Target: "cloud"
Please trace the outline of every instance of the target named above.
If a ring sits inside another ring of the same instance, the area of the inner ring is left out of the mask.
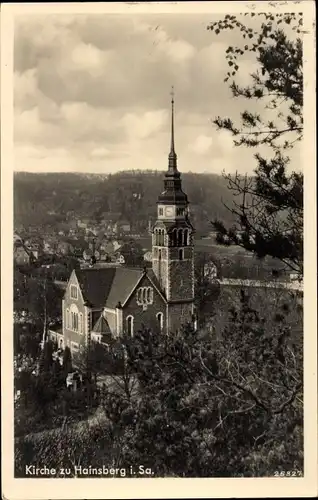
[[[201,135],[196,138],[196,139],[192,145],[190,145],[190,149],[196,153],[200,155],[204,155],[208,153],[211,147],[213,142],[212,137],[210,137],[205,135]]]
[[[167,110],[155,110],[153,111],[149,111],[137,114],[138,113],[128,113],[123,116],[122,121],[129,139],[145,139],[160,131],[167,122]]]
[[[230,90],[223,80],[227,70],[225,51],[229,44],[235,45],[241,36],[235,30],[217,38],[205,28],[211,19],[204,15],[112,15],[55,15],[18,17],[15,22],[14,66],[15,70],[14,98],[15,112],[14,135],[16,154],[15,169],[36,168],[46,170],[114,171],[127,168],[166,168],[170,141],[170,129],[169,125],[171,84],[175,86],[176,144],[181,170],[202,170],[221,171],[221,164],[251,169],[254,164],[253,151],[240,149],[240,155],[234,150],[231,136],[225,132],[217,132],[211,121],[217,116],[230,116],[236,122],[246,103],[232,98]],[[254,61],[246,58],[241,64],[242,84],[249,81],[249,74],[254,68]]]

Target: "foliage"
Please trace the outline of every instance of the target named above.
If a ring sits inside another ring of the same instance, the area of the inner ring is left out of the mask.
[[[61,301],[63,293],[54,283],[49,277],[37,277],[22,273],[15,267],[14,274],[14,311],[18,314],[25,312],[26,314],[40,325],[43,325],[45,314],[48,322],[56,320],[57,318],[61,316]]]
[[[231,477],[272,475],[274,470],[303,470],[302,409],[302,305],[300,298],[286,291],[261,288],[248,291],[223,287],[217,299],[213,321],[215,331],[194,331],[189,326],[175,336],[161,336],[146,329],[136,333],[133,339],[124,339],[120,352],[117,345],[109,348],[109,356],[118,360],[119,353],[125,351],[121,372],[108,374],[105,385],[100,390],[101,415],[94,423],[86,408],[88,392],[76,393],[55,389],[52,380],[53,366],[48,380],[44,376],[34,384],[38,387],[28,404],[28,409],[40,405],[42,421],[51,422],[53,417],[59,423],[60,429],[16,437],[16,467],[21,475],[25,463],[37,464],[44,461],[52,466],[73,467],[74,463],[96,467],[106,463],[116,467],[125,467],[129,476],[129,464],[142,464],[152,469],[155,477]],[[97,361],[96,367],[88,365],[97,376],[110,367],[98,363],[101,345],[96,343],[89,362]],[[33,425],[36,414],[32,413],[28,428],[39,428],[40,421]],[[78,419],[80,414],[87,420],[87,424],[73,422],[73,416]],[[28,378],[20,383],[26,389],[33,385]]]
[[[133,460],[151,467],[156,476],[200,477],[209,476],[261,476],[272,474],[279,462],[282,468],[302,469],[302,345],[297,328],[301,328],[301,307],[295,298],[281,297],[272,291],[257,290],[253,292],[257,297],[258,306],[244,293],[237,297],[233,308],[216,321],[217,327],[213,338],[210,333],[196,333],[189,328],[173,338],[161,338],[148,331],[140,332],[127,350],[128,362],[135,371],[138,382],[138,394],[131,400],[112,390],[105,391],[103,405],[113,431],[112,439],[117,443],[116,463],[123,466]],[[281,445],[287,434],[291,437],[288,445]],[[261,297],[268,300],[267,304],[260,301]]]
[[[48,340],[50,341],[45,342],[40,357],[39,363],[40,373],[48,373],[50,372],[53,365],[53,345],[52,341]]]
[[[65,346],[63,353],[63,372],[65,376],[69,373],[73,372],[72,371],[72,356],[70,348],[67,346]]]
[[[241,125],[235,125],[230,118],[217,117],[214,122],[218,128],[227,130],[233,135],[235,147],[243,146],[257,148],[255,176],[249,178],[238,174],[224,176],[233,195],[233,205],[225,205],[235,217],[234,227],[228,227],[216,217],[213,223],[218,233],[220,242],[224,244],[238,244],[262,257],[269,255],[279,259],[288,267],[301,275],[303,270],[303,174],[294,171],[290,172],[288,166],[290,159],[287,154],[293,147],[295,143],[301,141],[303,132],[303,118],[302,114],[303,98],[302,41],[299,36],[301,32],[302,22],[302,14],[261,14],[249,13],[244,23],[240,16],[226,15],[223,20],[212,23],[208,28],[217,35],[226,30],[239,30],[242,36],[242,46],[228,47],[226,54],[229,70],[224,82],[231,81],[230,88],[234,98],[245,99],[248,104],[263,104],[263,112],[246,109],[241,114]],[[239,86],[234,79],[240,69],[239,59],[244,57],[248,53],[255,53],[259,69],[251,75],[251,84],[244,87]],[[260,22],[257,27],[257,17]],[[269,157],[272,149],[273,156]]]
[[[216,300],[220,292],[220,286],[216,280],[218,272],[221,266],[219,260],[203,252],[198,252],[195,256],[195,305],[200,321],[203,325],[208,318],[211,319],[215,313],[214,309]]]
[[[135,267],[139,267],[143,265],[144,264],[143,253],[141,245],[137,242],[133,240],[130,240],[130,241],[126,243],[121,247],[119,251],[123,255],[125,260],[125,264],[128,266]]]

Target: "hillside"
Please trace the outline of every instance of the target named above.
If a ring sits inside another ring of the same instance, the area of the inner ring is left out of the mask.
[[[66,173],[14,173],[14,205],[15,225],[45,225],[63,221],[72,216],[81,217],[101,218],[104,212],[118,212],[133,225],[136,230],[146,229],[149,218],[155,218],[157,197],[163,187],[164,172],[152,171],[139,171],[135,170],[109,175]],[[217,217],[229,223],[233,222],[229,211],[223,206],[222,199],[227,205],[231,204],[231,192],[227,189],[226,182],[222,176],[214,174],[202,174],[186,173],[182,175],[184,189],[188,196],[191,206],[192,217],[198,231],[204,232],[211,229],[209,222],[212,218]]]

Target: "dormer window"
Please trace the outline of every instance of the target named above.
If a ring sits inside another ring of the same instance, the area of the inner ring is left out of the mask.
[[[77,300],[78,298],[78,287],[75,285],[71,285],[70,288],[70,295],[72,299]]]

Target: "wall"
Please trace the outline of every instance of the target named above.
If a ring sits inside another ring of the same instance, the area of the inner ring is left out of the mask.
[[[193,309],[193,303],[187,303],[183,304],[168,304],[168,333],[175,333],[184,325],[192,321]]]
[[[166,319],[166,303],[161,296],[153,286],[146,275],[141,281],[137,288],[129,300],[127,304],[123,308],[123,314],[124,328],[127,324],[126,320],[127,316],[132,315],[134,318],[134,332],[138,331],[144,325],[154,330],[158,330],[158,322],[156,316],[157,313],[162,312],[164,315],[164,322]],[[144,286],[148,286],[153,288],[153,303],[147,305],[147,309],[144,311],[142,305],[137,304],[137,292],[138,288]]]
[[[88,330],[87,320],[87,309],[84,305],[83,297],[79,287],[77,279],[74,272],[72,272],[68,285],[65,292],[63,304],[64,307],[63,312],[63,331],[65,342],[65,346],[68,345],[71,347],[71,342],[76,342],[83,345],[85,341]],[[71,329],[66,327],[66,310],[71,308],[72,304],[76,305],[78,312],[83,314],[83,333],[76,332]],[[77,300],[70,297],[70,286],[75,284],[78,288],[78,296]]]
[[[193,252],[193,247],[184,247],[184,260],[179,260],[178,251],[180,249],[172,247],[173,248],[168,248],[169,256],[168,280],[167,299],[170,300],[181,300],[194,299],[194,275]]]

